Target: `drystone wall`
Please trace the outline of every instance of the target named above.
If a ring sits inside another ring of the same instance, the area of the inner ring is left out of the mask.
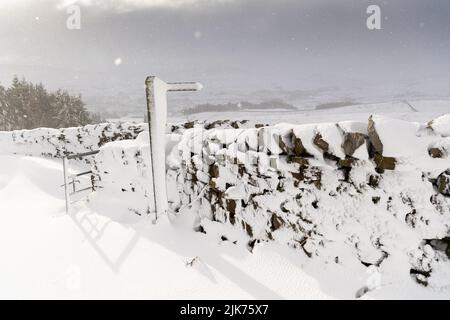
[[[198,231],[207,232],[219,223],[228,225],[247,234],[249,250],[260,241],[276,241],[300,250],[310,257],[318,257],[334,263],[345,263],[355,259],[363,265],[389,268],[394,260],[421,284],[433,284],[432,272],[446,272],[450,253],[450,116],[446,115],[425,124],[413,123],[376,116],[371,116],[367,123],[349,122],[303,125],[249,126],[244,122],[230,126],[230,122],[218,123],[213,126],[195,123],[172,127],[167,136],[167,175],[170,207],[175,212],[189,205],[196,211],[201,219],[197,227]],[[144,132],[134,141],[122,141],[105,145],[95,159],[94,172],[98,179],[99,192],[113,193],[115,198],[129,199],[129,214],[146,215],[152,210],[148,205],[152,190],[148,167],[149,160],[148,133]],[[230,240],[225,234],[221,239]]]
[[[385,275],[397,278],[407,275],[423,285],[437,288],[450,287],[450,114],[424,124],[407,122],[378,116],[371,116],[367,122],[346,122],[300,125],[281,124],[272,126],[244,121],[191,122],[168,126],[166,148],[168,193],[171,212],[183,214],[188,209],[199,214],[195,229],[200,232],[220,234],[220,241],[244,242],[251,251],[260,242],[273,241],[299,250],[309,257],[341,265],[356,263],[383,270]],[[58,157],[100,149],[100,153],[93,158],[85,159],[93,168],[95,191],[89,199],[105,194],[109,205],[125,205],[124,216],[143,216],[151,212],[152,180],[149,169],[150,157],[146,124],[110,123],[75,128],[22,130],[10,132],[0,132],[0,153],[52,157]],[[243,238],[235,238],[238,232]]]
[[[127,139],[135,139],[140,133],[146,129],[146,124],[118,123],[106,123],[95,125],[89,125],[82,127],[78,127],[58,129],[40,128],[32,130],[18,130],[14,131],[0,132],[0,154],[13,154],[33,156],[42,156],[59,158],[68,155],[77,154],[97,150],[102,146],[109,142]],[[88,157],[86,160],[91,161]]]

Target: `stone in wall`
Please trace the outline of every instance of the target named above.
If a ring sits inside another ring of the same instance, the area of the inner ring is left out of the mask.
[[[439,175],[436,180],[436,185],[440,193],[445,196],[449,196],[450,198],[450,169],[447,169],[447,170]]]
[[[352,157],[355,153],[355,151],[359,149],[362,146],[366,144],[366,141],[368,137],[364,134],[356,132],[348,132],[344,134],[344,141],[342,147],[344,152],[346,156]]]

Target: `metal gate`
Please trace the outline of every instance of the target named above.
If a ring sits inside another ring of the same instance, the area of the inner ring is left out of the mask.
[[[81,160],[85,157],[94,155],[99,153],[99,150],[89,152],[67,156],[63,158],[63,164],[64,184],[63,184],[65,191],[65,200],[66,214],[70,213],[70,205],[72,204],[71,197],[72,196],[88,190],[93,190],[94,189],[92,178],[91,181],[91,186],[76,190],[76,184],[80,182],[77,178],[88,175],[92,175],[92,171],[87,171],[75,174],[69,175],[69,161],[75,159]]]

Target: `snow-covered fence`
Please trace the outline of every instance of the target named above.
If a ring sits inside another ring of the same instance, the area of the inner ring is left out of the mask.
[[[441,262],[446,253],[436,252],[431,260],[428,253],[430,244],[445,242],[450,230],[450,150],[450,116],[444,116],[425,124],[413,123],[375,116],[366,123],[349,122],[303,125],[286,125],[241,129],[205,129],[204,125],[189,124],[188,128],[166,135],[167,175],[169,205],[173,212],[192,204],[202,219],[197,228],[205,233],[217,229],[217,223],[231,225],[247,234],[250,249],[259,241],[276,241],[302,250],[309,256],[319,256],[330,261],[344,262],[351,256],[357,256],[362,264],[379,266],[387,256],[401,252],[401,257],[414,275],[421,277]],[[130,214],[146,215],[152,210],[148,204],[150,173],[148,167],[148,139],[143,132],[136,140],[110,143],[104,146],[96,157],[93,171],[104,194],[113,194],[116,200],[122,198],[127,205]],[[223,239],[230,239],[230,235],[224,235]]]
[[[56,129],[40,128],[32,130],[20,130],[4,132],[0,132],[0,154],[13,154],[61,158],[65,156],[93,151],[107,143],[113,141],[136,138],[139,133],[147,129],[146,124],[120,123],[104,123],[90,126]],[[84,160],[90,162],[89,157]]]
[[[141,132],[148,131],[148,125],[145,123],[102,123],[104,124],[90,125],[82,127],[63,128],[59,129],[41,128],[30,130],[0,131],[0,154],[8,155],[12,154],[34,156],[40,156],[56,158],[98,150],[102,146],[109,142],[135,139]],[[250,125],[245,121],[216,121],[207,123],[201,122],[192,122],[181,124],[169,124],[166,130],[169,133],[175,133],[180,134],[191,128],[195,125],[201,125],[205,128],[236,128]],[[91,158],[85,158],[84,161],[91,162]]]
[[[376,175],[395,169],[397,165],[410,162],[419,169],[428,172],[430,177],[436,176],[448,167],[448,156],[450,149],[450,138],[443,124],[450,120],[446,117],[437,119],[427,125],[374,117],[370,119],[368,124],[352,122],[304,125],[281,125],[252,128],[235,126],[223,128],[215,128],[209,124],[193,123],[172,127],[172,131],[166,134],[167,175],[169,183],[173,182],[175,175],[179,180],[177,184],[170,186],[172,191],[177,185],[179,200],[171,200],[172,210],[189,202],[189,199],[196,196],[196,190],[202,190],[206,187],[221,192],[227,191],[227,186],[242,183],[242,175],[267,180],[274,176],[277,181],[287,178],[304,181],[304,175],[315,168],[319,171],[324,168],[335,170],[347,180],[353,168],[363,164],[370,165]],[[95,162],[95,172],[102,178],[107,179],[119,175],[114,179],[117,184],[132,182],[134,177],[144,174],[147,169],[147,163],[138,157],[142,154],[139,149],[148,148],[148,133],[142,133],[140,137],[134,141],[111,143],[104,147]],[[276,189],[277,184],[267,186],[269,190]],[[141,164],[140,173],[133,170]],[[123,175],[129,167],[133,171]],[[396,139],[388,138],[395,134]],[[316,185],[320,183],[318,176]],[[148,194],[151,190],[144,190]]]

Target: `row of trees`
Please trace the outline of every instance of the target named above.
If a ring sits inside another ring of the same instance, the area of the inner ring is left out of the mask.
[[[80,96],[70,95],[68,92],[61,90],[54,92],[50,92],[41,84],[36,85],[23,79],[19,81],[18,77],[14,77],[11,85],[8,89],[0,85],[0,130],[5,131],[20,129],[32,129],[40,127],[58,128],[76,126],[82,126],[88,124],[101,122],[101,117],[97,114],[90,113],[85,107],[85,105]]]

